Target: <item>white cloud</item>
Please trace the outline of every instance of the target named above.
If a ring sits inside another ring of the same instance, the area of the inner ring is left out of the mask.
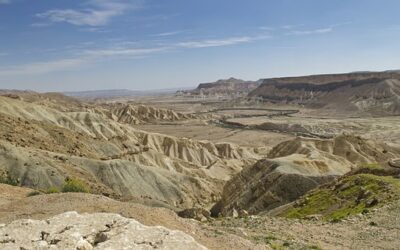
[[[96,26],[92,26],[88,27],[84,27],[79,29],[79,31],[85,32],[100,33],[107,33],[111,32],[110,30],[101,28],[102,27]]]
[[[39,62],[6,68],[0,69],[0,76],[17,75],[36,74],[40,74],[52,72],[57,71],[66,70],[78,67],[86,63],[86,60],[83,58],[73,58],[71,59],[64,59],[45,62]]]
[[[144,49],[134,48],[121,48],[113,49],[93,50],[89,50],[84,52],[86,55],[94,57],[101,57],[122,56],[141,56],[165,51],[171,48],[167,47],[157,47],[155,48],[148,48]]]
[[[276,29],[274,27],[266,26],[262,26],[258,28],[261,30],[269,31],[273,31]]]
[[[290,30],[300,27],[304,26],[304,24],[293,24],[289,25],[283,25],[281,28],[283,29]]]
[[[75,56],[68,57],[70,58],[53,60],[42,62],[35,62],[27,64],[10,67],[6,67],[0,68],[0,76],[19,75],[23,75],[42,74],[79,68],[83,66],[88,65],[110,58],[126,57],[131,58],[138,58],[149,55],[181,48],[195,49],[199,48],[227,46],[238,44],[246,43],[258,40],[270,38],[267,36],[244,36],[242,37],[234,37],[222,39],[195,41],[178,43],[165,46],[146,48],[141,48],[129,47],[130,43],[116,44],[112,48],[98,49],[80,49],[79,51],[75,51]]]
[[[269,36],[260,36],[252,37],[248,36],[244,36],[242,37],[234,37],[222,39],[208,40],[196,41],[182,42],[177,44],[178,47],[191,48],[198,48],[215,47],[228,46],[245,43],[251,42],[256,40],[260,40],[269,38]]]
[[[42,74],[67,70],[76,69],[81,67],[87,65],[97,62],[107,57],[129,56],[130,57],[139,57],[160,52],[165,51],[169,48],[163,47],[158,48],[138,49],[133,48],[119,49],[88,50],[81,52],[81,56],[74,57],[66,59],[52,60],[44,62],[35,62],[28,64],[21,65],[12,67],[0,68],[0,76],[19,75],[23,75]]]
[[[330,28],[324,28],[312,30],[298,30],[292,31],[286,34],[289,35],[305,35],[322,34],[329,33],[333,31],[333,27],[328,27]]]
[[[69,9],[55,9],[46,11],[46,12],[35,15],[40,18],[47,19],[51,22],[64,22],[75,25],[82,26],[103,26],[109,23],[113,17],[119,16],[125,13],[129,9],[135,7],[131,4],[126,3],[128,2],[116,1],[96,0],[92,0],[86,3],[92,8],[87,8],[79,10]]]
[[[33,27],[37,27],[37,28],[50,26],[50,23],[36,22],[38,23],[33,23],[29,26]]]
[[[166,32],[153,35],[153,36],[160,37],[171,36],[183,33],[183,31],[173,31],[169,32]]]

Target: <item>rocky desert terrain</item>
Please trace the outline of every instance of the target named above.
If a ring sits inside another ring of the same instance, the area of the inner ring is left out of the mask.
[[[391,71],[265,79],[253,82],[231,79],[201,85],[193,91],[179,91],[174,94],[132,96],[120,95],[104,98],[104,93],[95,98],[96,93],[74,94],[77,98],[55,93],[0,90],[0,224],[0,249],[259,249],[399,249],[400,222],[398,214],[400,210],[400,104],[400,73]]]

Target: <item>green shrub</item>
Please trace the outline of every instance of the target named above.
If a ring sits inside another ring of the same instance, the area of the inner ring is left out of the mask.
[[[279,243],[274,242],[270,244],[271,248],[275,250],[281,250],[286,249]]]
[[[42,194],[41,192],[37,191],[32,191],[26,195],[28,196],[26,197],[36,196]]]
[[[74,192],[89,193],[90,191],[86,184],[81,181],[77,179],[67,178],[62,188],[62,192]]]
[[[45,192],[46,194],[59,193],[60,192],[58,188],[54,187],[52,187],[48,188]]]
[[[358,168],[363,169],[367,169],[372,171],[375,170],[383,170],[384,168],[378,163],[365,163],[363,164]]]
[[[259,243],[270,244],[274,241],[279,240],[273,235],[255,235],[257,236],[253,236],[252,238],[255,242]]]
[[[318,250],[322,250],[322,248],[321,247],[316,245],[313,245],[309,247],[309,249]]]
[[[12,178],[9,174],[8,172],[4,173],[0,173],[0,183],[6,184],[14,186],[19,186],[19,180],[15,178]]]

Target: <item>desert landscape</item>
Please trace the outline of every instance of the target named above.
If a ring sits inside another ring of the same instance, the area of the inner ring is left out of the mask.
[[[0,0],[0,250],[265,250],[400,250],[400,60],[400,0],[351,0],[268,0],[237,1],[223,0],[184,1],[180,0]]]
[[[4,249],[52,247],[85,249],[133,248],[204,249],[356,249],[374,248],[393,249],[399,248],[400,174],[400,118],[400,74],[396,72],[362,73],[259,80],[259,84],[222,80],[181,92],[129,97],[100,95],[94,98],[81,97],[79,93],[41,93],[26,91],[2,90],[0,98],[0,166],[1,176],[0,243]],[[140,236],[131,230],[141,231]],[[345,88],[346,98],[341,97]]]

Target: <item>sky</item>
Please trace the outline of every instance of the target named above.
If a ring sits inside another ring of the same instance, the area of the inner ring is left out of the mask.
[[[0,0],[0,89],[28,89],[42,92],[51,91],[72,91],[114,89],[148,90],[193,87],[199,83],[232,77],[250,80],[273,77],[360,71],[376,71],[400,69],[400,0],[155,0]]]

